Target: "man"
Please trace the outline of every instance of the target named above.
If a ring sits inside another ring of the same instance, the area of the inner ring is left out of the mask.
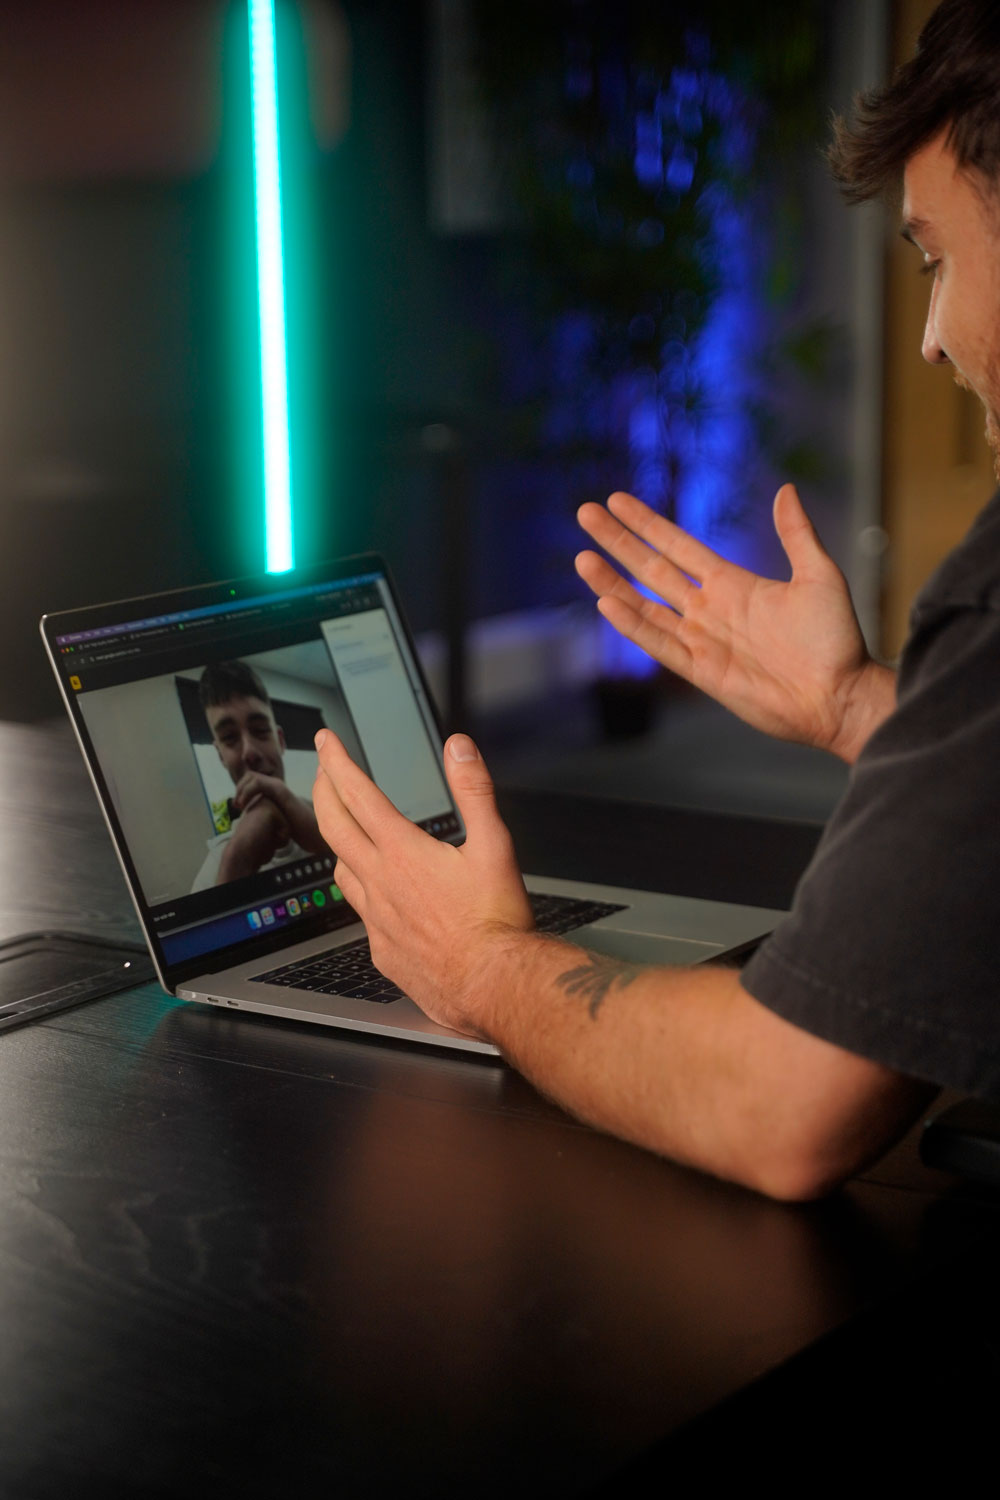
[[[213,846],[192,887],[193,892],[221,884],[325,849],[311,805],[290,791],[284,779],[285,735],[275,719],[268,693],[258,674],[242,660],[213,664],[203,671],[198,692],[217,753],[234,784],[232,832]]]
[[[374,960],[440,1023],[489,1038],[542,1089],[593,1124],[676,1158],[783,1198],[819,1196],[876,1156],[907,1128],[941,1084],[1000,1096],[1000,1015],[994,906],[1000,881],[1000,692],[1000,499],[993,502],[920,598],[898,680],[867,657],[843,578],[821,547],[792,487],[784,486],[775,498],[774,521],[793,571],[787,584],[746,575],[625,494],[581,509],[580,523],[606,552],[665,602],[650,602],[594,552],[583,552],[576,563],[614,627],[760,728],[830,750],[855,764],[848,790],[797,893],[792,913],[741,973],[722,968],[637,969],[595,957],[532,931],[529,910],[485,767],[468,737],[453,736],[444,761],[469,834],[461,850],[435,843],[402,820],[329,734],[321,735],[315,800],[321,827],[339,857],[337,881],[367,924]],[[1000,2],[945,0],[926,26],[917,55],[886,88],[862,100],[854,126],[840,125],[831,160],[850,197],[867,198],[904,178],[903,226],[933,277],[923,355],[952,369],[982,397],[996,445],[1000,395]]]

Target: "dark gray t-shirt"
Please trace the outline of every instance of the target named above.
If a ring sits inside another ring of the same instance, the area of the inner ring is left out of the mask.
[[[1000,1098],[1000,492],[917,598],[899,674],[897,709],[873,736],[854,766],[848,787],[796,892],[792,912],[746,966],[741,977],[748,992],[779,1015],[826,1040],[906,1074],[987,1097]]]

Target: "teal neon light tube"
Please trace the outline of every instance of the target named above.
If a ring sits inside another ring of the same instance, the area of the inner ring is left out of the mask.
[[[249,0],[252,122],[262,415],[266,567],[269,572],[284,572],[294,567],[283,253],[274,0]]]

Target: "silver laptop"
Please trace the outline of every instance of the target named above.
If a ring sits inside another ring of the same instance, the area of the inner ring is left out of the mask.
[[[117,850],[162,986],[181,999],[479,1052],[495,1049],[436,1025],[371,967],[362,925],[334,883],[335,854],[322,842],[312,808],[316,730],[331,727],[398,808],[434,837],[458,844],[465,834],[442,770],[442,740],[427,685],[385,563],[373,554],[286,575],[270,575],[45,616],[41,632]],[[526,879],[540,926],[588,949],[640,962],[689,963],[736,954],[772,929],[781,912],[529,875]]]

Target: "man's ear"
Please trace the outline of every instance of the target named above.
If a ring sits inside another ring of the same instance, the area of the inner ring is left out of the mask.
[[[222,759],[223,760],[221,747],[218,742],[213,736],[212,742],[219,758],[221,763]]]
[[[282,754],[284,754],[287,748],[285,735],[281,726],[276,724],[277,737]]]

